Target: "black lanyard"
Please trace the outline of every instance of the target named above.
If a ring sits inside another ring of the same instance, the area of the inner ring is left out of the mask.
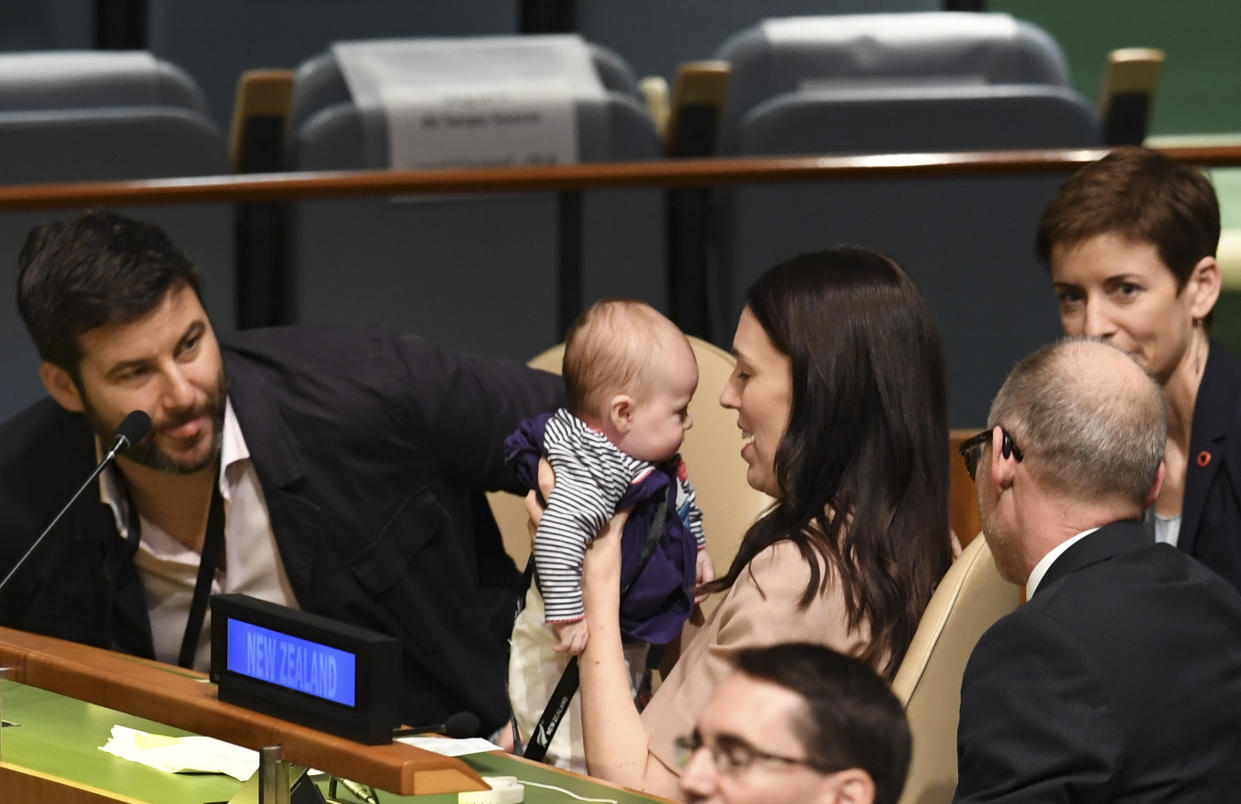
[[[568,712],[570,700],[577,691],[579,680],[578,660],[575,655],[569,661],[547,704],[523,753],[524,757],[537,761],[543,760],[552,739],[564,715]],[[641,574],[663,536],[669,504],[675,504],[672,479],[660,497],[638,559],[628,581],[623,583],[620,595],[622,599]],[[525,575],[527,586],[533,578],[534,559],[531,555]]]
[[[206,608],[224,537],[224,506],[218,480],[213,479],[211,500],[198,574],[178,660],[180,666],[190,668],[193,663],[202,629]]]

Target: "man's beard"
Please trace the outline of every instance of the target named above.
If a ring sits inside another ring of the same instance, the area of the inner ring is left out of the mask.
[[[203,403],[171,419],[154,423],[147,435],[128,448],[124,454],[127,459],[135,463],[164,473],[180,475],[194,474],[215,462],[221,451],[227,394],[227,378],[222,365],[215,386]],[[158,432],[175,428],[205,414],[211,421],[211,447],[202,458],[189,463],[178,460],[157,445],[155,437]],[[84,413],[96,434],[102,439],[112,438],[112,428],[105,424],[85,393],[79,391],[83,401]]]

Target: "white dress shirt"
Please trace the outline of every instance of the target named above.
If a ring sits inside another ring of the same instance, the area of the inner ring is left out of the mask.
[[[1182,521],[1182,514],[1171,517],[1164,517],[1154,514],[1154,527],[1156,542],[1166,543],[1174,547],[1178,546],[1180,525]]]
[[[1046,554],[1034,567],[1027,581],[1026,588],[1026,600],[1031,599],[1044,576],[1056,559],[1070,547],[1100,528],[1096,527],[1081,532],[1059,544]]]
[[[219,486],[225,509],[224,541],[211,590],[212,594],[242,593],[296,609],[297,603],[277,548],[263,492],[230,400],[226,403],[221,452]],[[134,561],[143,585],[154,643],[155,658],[168,664],[177,662],[196,583],[200,556],[139,514],[141,542]],[[101,497],[113,510],[120,539],[128,538],[128,499],[120,489],[112,466],[101,477]],[[205,615],[193,667],[206,672],[210,662],[210,609]]]

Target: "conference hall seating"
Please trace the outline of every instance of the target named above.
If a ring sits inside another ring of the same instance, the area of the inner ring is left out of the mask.
[[[863,14],[769,19],[731,35],[721,44],[714,55],[732,65],[732,76],[722,120],[723,151],[734,150],[734,137],[784,103],[833,90],[852,92],[921,86],[931,88],[1020,85],[1069,88],[1069,67],[1057,43],[1042,29],[1008,15],[959,12],[928,12],[893,14]]]
[[[563,338],[566,318],[560,311],[561,257],[580,255],[580,292],[569,291],[571,310],[604,296],[636,296],[663,308],[665,295],[662,194],[657,190],[585,192],[580,199],[546,194],[360,199],[291,204],[287,232],[291,321],[312,323],[387,324],[422,334],[452,347],[519,359]],[[573,37],[523,38],[516,52],[513,39],[403,40],[345,43],[303,64],[297,73],[288,127],[287,168],[301,171],[472,166],[656,159],[660,148],[652,120],[640,100],[633,74],[617,55]],[[465,67],[499,70],[466,89],[487,97],[455,96],[457,90],[427,76],[450,49],[458,51],[490,47]],[[411,42],[417,53],[432,46],[420,69],[397,67],[372,87],[342,66],[342,57],[368,64],[386,51],[400,59]],[[531,54],[544,70],[547,49],[562,61],[539,78],[540,95],[524,95],[532,79],[508,81],[506,73],[528,67]],[[495,139],[479,141],[480,151],[462,151],[439,134],[494,124]],[[511,112],[519,122],[513,132],[497,121]],[[533,115],[536,139],[519,129]]]
[[[207,117],[201,92],[185,72],[144,52],[60,51],[0,54],[0,183],[13,184],[143,179],[228,173],[223,138]],[[121,212],[160,223],[199,266],[205,281],[205,297],[218,329],[231,330],[235,321],[232,205],[118,207]],[[6,417],[43,394],[37,373],[37,358],[9,296],[0,309],[0,418]],[[1,286],[11,294],[16,285],[17,257],[29,228],[41,221],[67,218],[73,211],[5,213],[0,219],[0,254],[6,255]]]
[[[623,54],[638,74],[659,76],[671,82],[681,64],[707,58],[724,38],[765,18],[816,15],[922,11],[938,10],[944,7],[944,0],[761,0],[674,0],[578,0],[574,5],[577,30],[588,39]]]
[[[900,804],[946,804],[951,800],[957,783],[956,740],[960,703],[960,689],[966,664],[979,638],[994,622],[1014,610],[1022,601],[1022,589],[1000,577],[987,544],[980,534],[968,544],[940,582],[930,600],[892,684],[893,691],[905,706],[913,738],[913,753]]]
[[[1097,112],[1069,87],[1065,57],[1047,33],[1003,14],[927,13],[773,19],[726,40],[716,55],[732,65],[732,78],[721,116],[720,152],[725,155],[769,155],[926,152],[1097,146],[1102,143]],[[1033,223],[1065,175],[986,175],[751,186],[719,193],[716,226],[719,261],[715,283],[722,321],[736,320],[746,287],[766,268],[789,255],[840,242],[857,242],[883,251],[907,269],[926,294],[944,337],[948,367],[950,423],[963,427],[984,421],[989,398],[1014,360],[1059,333],[1054,301],[1031,248]]]
[[[202,85],[208,103],[209,115],[222,130],[228,125],[239,76],[246,70],[261,68],[293,68],[327,48],[333,41],[398,36],[456,36],[517,33],[518,0],[471,0],[467,3],[439,2],[411,2],[407,0],[261,0],[215,0],[205,3],[198,0],[145,0],[146,46],[159,57],[182,66]]]

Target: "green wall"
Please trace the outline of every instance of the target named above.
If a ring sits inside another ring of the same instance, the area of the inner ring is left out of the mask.
[[[987,11],[1006,12],[1041,26],[1057,39],[1068,57],[1074,87],[1086,97],[1097,102],[1099,85],[1108,51],[1122,47],[1159,47],[1167,56],[1160,79],[1151,128],[1152,135],[1241,132],[1241,3],[1236,0],[987,0]]]
[[[1074,88],[1095,103],[1108,51],[1122,47],[1158,47],[1164,51],[1166,60],[1159,81],[1150,132],[1151,136],[1241,133],[1241,0],[987,0],[986,11],[1006,12],[1044,27],[1060,44],[1068,59]],[[1216,306],[1213,336],[1241,355],[1241,289],[1234,280],[1225,282],[1225,290]],[[1224,229],[1241,229],[1241,168],[1210,170],[1220,201]],[[1221,251],[1222,260],[1236,257]]]

